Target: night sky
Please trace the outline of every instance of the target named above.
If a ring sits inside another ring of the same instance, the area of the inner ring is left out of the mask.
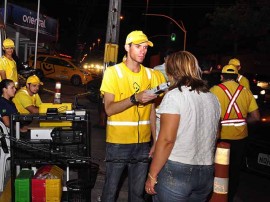
[[[155,13],[167,15],[173,18],[179,23],[182,21],[187,31],[187,50],[195,43],[198,31],[204,20],[205,14],[211,12],[217,5],[230,6],[235,1],[223,1],[209,0],[205,1],[197,0],[128,0],[122,0],[122,5],[121,14],[125,19],[121,21],[120,28],[120,39],[119,37],[120,53],[126,36],[131,30],[142,30],[151,38],[155,45],[151,52],[157,52],[169,46],[173,46],[177,49],[183,49],[183,32],[173,23],[168,19],[155,16],[144,16],[143,13]],[[73,55],[76,43],[85,43],[88,47],[99,38],[101,39],[100,50],[105,43],[106,35],[109,0],[41,0],[41,13],[59,20],[59,43],[62,50]],[[37,10],[37,0],[25,0],[20,3],[16,2],[14,3],[33,10]],[[155,35],[168,35],[172,33],[176,33],[176,41],[172,44],[169,37],[163,36],[159,37]]]

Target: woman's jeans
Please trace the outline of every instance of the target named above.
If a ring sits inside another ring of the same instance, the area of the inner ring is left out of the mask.
[[[103,189],[102,197],[101,198],[102,202],[112,202],[116,201],[116,196],[120,179],[123,172],[126,166],[128,166],[128,202],[143,202],[144,187],[148,170],[149,162],[148,158],[150,149],[150,143],[128,144],[115,144],[107,143],[106,150],[106,174],[105,183]]]
[[[158,183],[155,187],[157,194],[153,197],[153,201],[156,202],[203,202],[208,200],[211,193],[213,189],[214,171],[214,165],[190,165],[168,160],[160,172],[158,176]]]

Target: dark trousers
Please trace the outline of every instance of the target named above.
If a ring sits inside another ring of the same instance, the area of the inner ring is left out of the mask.
[[[231,140],[223,139],[218,141],[221,142],[226,142],[230,144],[230,155],[229,174],[229,185],[228,202],[232,202],[234,197],[237,192],[237,189],[239,184],[240,172],[243,165],[245,153],[246,153],[246,146],[247,138],[243,138],[245,139],[237,140]]]

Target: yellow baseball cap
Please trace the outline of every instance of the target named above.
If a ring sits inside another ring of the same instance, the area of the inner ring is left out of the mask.
[[[229,65],[240,66],[240,61],[238,59],[234,58],[228,61],[230,62],[228,63]]]
[[[33,75],[29,77],[28,76],[26,83],[37,84],[43,85],[43,82],[41,82],[38,76],[34,75]]]
[[[6,48],[14,48],[15,46],[14,42],[12,41],[14,40],[12,40],[8,38],[4,40],[3,43],[3,47]]]
[[[222,72],[222,73],[233,74],[238,74],[238,71],[236,66],[232,65],[227,65],[223,67]]]
[[[152,42],[148,40],[147,36],[141,31],[135,30],[137,31],[131,31],[133,32],[129,33],[126,39],[125,45],[126,43],[126,45],[132,43],[136,44],[140,44],[146,42],[147,42],[149,46],[153,47],[153,43]]]

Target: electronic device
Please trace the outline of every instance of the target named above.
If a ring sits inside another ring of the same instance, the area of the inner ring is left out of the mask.
[[[56,108],[48,108],[46,114],[49,115],[57,115],[58,113],[58,109]]]
[[[83,143],[85,135],[85,134],[82,130],[70,127],[56,127],[52,130],[51,135],[53,145],[54,144],[74,144]]]
[[[148,90],[148,93],[154,94],[158,95],[164,92],[169,88],[170,84],[170,82],[166,82],[164,83],[163,83],[150,90]]]
[[[39,140],[44,139],[52,139],[51,137],[51,133],[54,128],[52,127],[46,127],[48,128],[40,127],[32,127],[28,128],[30,129],[30,136],[31,140],[35,140],[35,139]]]

